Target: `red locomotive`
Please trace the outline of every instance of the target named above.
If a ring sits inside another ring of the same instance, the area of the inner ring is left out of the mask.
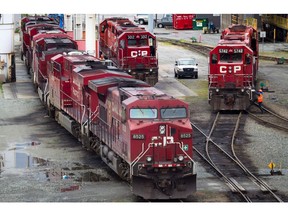
[[[153,86],[158,82],[158,60],[157,55],[156,36],[145,30],[145,28],[139,27],[127,18],[122,18],[114,17],[112,18],[108,18],[101,22],[99,26],[99,31],[100,37],[99,46],[101,51],[105,57],[112,60],[116,67],[123,70],[127,72],[137,79],[142,80]]]
[[[60,53],[74,51],[72,50],[77,50],[78,47],[76,42],[70,38],[67,34],[60,31],[50,31],[38,34],[33,37],[33,69],[31,75],[37,89],[38,86],[38,92],[41,99],[46,100],[48,92],[49,94],[48,84],[47,63],[51,58]]]
[[[21,60],[24,60],[24,57],[28,59],[26,56],[27,50],[31,45],[31,39],[32,39],[29,35],[28,27],[31,26],[38,24],[46,24],[57,25],[57,22],[52,19],[52,18],[45,16],[28,16],[30,17],[25,17],[21,19],[21,32],[20,30],[22,42],[20,49],[21,49]],[[25,64],[28,65],[28,63]]]
[[[27,50],[25,54],[25,63],[28,70],[28,73],[31,73],[32,65],[33,54],[33,50],[34,44],[32,43],[33,41],[33,37],[38,34],[43,34],[47,32],[55,32],[59,33],[61,32],[65,33],[65,31],[58,26],[54,24],[50,24],[42,23],[40,24],[36,24],[27,26],[26,29],[26,30],[28,33],[29,38],[27,38],[26,48]],[[35,44],[35,39],[34,42]]]
[[[209,71],[208,75],[209,89],[209,103],[214,111],[223,110],[245,110],[250,105],[252,98],[252,91],[255,90],[256,85],[259,57],[258,35],[256,30],[250,26],[240,25],[231,25],[222,32],[221,38],[216,47],[209,53]]]
[[[38,63],[38,69],[34,71],[40,94],[40,98],[48,108],[50,116],[55,118],[58,122],[79,140],[85,147],[98,153],[104,162],[123,179],[131,183],[133,194],[148,199],[169,199],[186,198],[196,191],[196,165],[193,159],[192,128],[190,122],[190,114],[188,104],[172,97],[151,86],[147,83],[137,79],[122,70],[106,65],[105,62],[77,50],[74,41],[60,33],[61,37],[54,41],[55,37],[50,37],[45,34],[38,34],[33,37],[34,50],[33,61],[36,59]],[[66,47],[65,51],[60,48]]]

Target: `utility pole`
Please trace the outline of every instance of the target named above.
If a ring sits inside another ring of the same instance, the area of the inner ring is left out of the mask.
[[[96,39],[96,18],[95,14],[86,14],[86,20],[85,18],[86,27],[86,31],[85,35],[86,37],[85,41],[86,45],[86,52],[91,55],[96,56],[96,47],[95,43]]]
[[[82,14],[77,14],[75,15],[74,24],[74,39],[77,40],[82,40],[83,38],[83,31],[82,18]]]
[[[153,14],[149,14],[148,17],[148,31],[153,34],[154,25]]]

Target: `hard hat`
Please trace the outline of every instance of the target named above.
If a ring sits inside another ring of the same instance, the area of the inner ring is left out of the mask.
[[[262,89],[259,89],[259,92],[262,92]]]

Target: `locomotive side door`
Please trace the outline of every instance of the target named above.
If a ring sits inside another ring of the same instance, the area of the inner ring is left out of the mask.
[[[156,40],[149,36],[149,40],[148,38],[149,41],[148,41],[150,49],[150,56],[156,56]]]

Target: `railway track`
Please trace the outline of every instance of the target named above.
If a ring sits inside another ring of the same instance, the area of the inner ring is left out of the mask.
[[[288,119],[282,116],[281,116],[273,111],[272,111],[267,108],[263,107],[264,112],[265,111],[262,115],[258,110],[256,111],[254,110],[250,111],[246,111],[250,117],[257,121],[263,125],[264,125],[282,130],[288,132]]]
[[[210,46],[205,44],[197,43],[192,43],[192,39],[191,42],[183,41],[182,40],[165,38],[157,37],[157,40],[161,42],[167,42],[172,44],[175,45],[187,48],[194,51],[199,53],[206,57],[209,56],[209,52],[217,45],[215,43],[215,46]],[[259,55],[259,59],[264,60],[273,61],[277,61],[278,59],[277,57],[261,55]],[[220,35],[219,38],[220,40]]]
[[[214,48],[211,46],[204,45],[195,43],[181,41],[179,40],[164,38],[157,38],[157,40],[161,42],[166,42],[175,45],[184,47],[199,53],[203,55],[204,56],[208,56],[210,51]]]
[[[237,137],[237,132],[242,123],[241,120],[242,113],[236,114],[224,114],[217,113],[213,124],[209,134],[205,134],[205,132],[194,124],[192,123],[194,129],[195,139],[193,148],[200,156],[200,157],[210,165],[227,185],[233,193],[238,194],[243,202],[283,202],[271,187],[252,173],[241,161],[237,156],[234,148],[236,144],[235,141]]]

